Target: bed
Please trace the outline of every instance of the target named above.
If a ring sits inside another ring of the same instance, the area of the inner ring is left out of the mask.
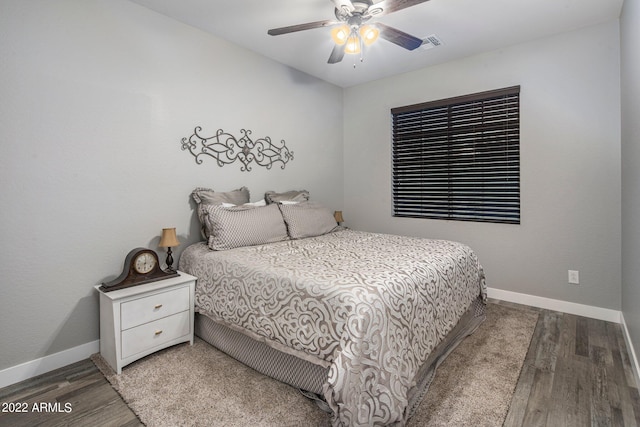
[[[246,207],[208,207],[201,217],[208,234],[206,241],[191,245],[180,254],[179,269],[198,277],[196,289],[196,334],[218,348],[257,370],[301,389],[331,413],[334,426],[405,425],[424,395],[437,367],[451,350],[483,321],[486,292],[483,270],[474,252],[462,243],[357,231],[337,226],[331,214],[323,207],[307,201],[296,205],[274,204]]]

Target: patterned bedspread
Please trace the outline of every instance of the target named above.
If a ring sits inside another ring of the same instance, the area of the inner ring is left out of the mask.
[[[460,243],[363,232],[345,229],[317,237],[213,252],[203,243],[191,245],[181,256],[180,269],[197,277],[196,304],[197,311],[279,349],[330,368],[323,395],[335,414],[334,425],[402,425],[408,390],[414,385],[414,378],[434,347],[454,328],[460,318],[479,295],[486,299],[484,274],[475,254],[470,248]]]

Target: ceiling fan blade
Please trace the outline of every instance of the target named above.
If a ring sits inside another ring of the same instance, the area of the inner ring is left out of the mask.
[[[331,0],[334,4],[336,8],[336,9],[341,10],[345,8],[350,12],[351,12],[356,9],[355,8],[350,0]]]
[[[379,8],[383,10],[374,14],[377,16],[387,15],[394,12],[410,7],[429,1],[430,0],[385,0],[374,4],[370,6],[369,10],[374,10]]]
[[[341,62],[344,57],[346,44],[341,46],[336,44],[333,49],[329,58],[328,63],[331,64]]]
[[[306,30],[325,27],[338,23],[336,21],[324,20],[322,21],[318,21],[302,24],[295,25],[284,27],[277,28],[268,30],[268,34],[273,36],[291,33]]]
[[[381,37],[387,40],[408,50],[413,50],[417,48],[422,44],[423,40],[404,32],[397,29],[378,22],[376,26],[380,31],[380,37]]]

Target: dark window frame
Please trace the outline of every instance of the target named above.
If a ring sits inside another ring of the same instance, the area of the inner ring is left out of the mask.
[[[421,218],[516,224],[520,223],[520,85],[506,88],[395,108],[391,108],[392,130],[392,183],[393,217]]]

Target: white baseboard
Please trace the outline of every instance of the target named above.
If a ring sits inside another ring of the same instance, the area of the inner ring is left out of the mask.
[[[621,324],[626,345],[631,362],[635,379],[636,380],[636,384],[640,385],[640,367],[629,333],[626,323],[624,319],[624,316],[621,312]]]
[[[31,361],[12,367],[0,371],[0,388],[8,386],[68,365],[88,358],[93,354],[99,352],[99,345],[100,341],[96,340],[85,344]]]
[[[488,297],[515,303],[562,312],[616,323],[621,323],[621,311],[603,308],[542,297],[519,293],[492,288],[488,288]]]

